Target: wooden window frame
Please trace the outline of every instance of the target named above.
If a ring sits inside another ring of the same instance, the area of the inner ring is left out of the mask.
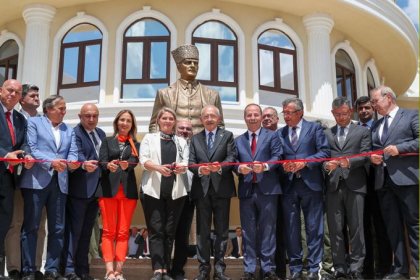
[[[223,22],[215,20],[209,20],[199,25],[193,30],[192,35],[192,44],[205,44],[210,45],[210,80],[197,80],[202,84],[210,86],[231,87],[236,87],[236,101],[240,100],[239,99],[238,66],[238,43],[236,34],[228,25]],[[232,46],[234,51],[233,57],[234,61],[233,62],[234,71],[233,75],[234,81],[232,82],[220,81],[218,79],[219,68],[218,59],[218,46]],[[218,39],[198,37],[194,37],[194,32],[201,26],[210,22],[218,22],[222,24],[227,28],[235,35],[236,39],[234,40]]]
[[[15,55],[10,56],[0,60],[0,65],[4,64],[5,66],[5,81],[9,79],[16,79],[17,77],[17,70],[18,66],[17,64],[15,65],[10,63],[11,60],[18,59],[19,54],[15,54]],[[12,77],[9,77],[9,69],[13,69],[13,73]]]
[[[120,98],[124,98],[123,95],[124,85],[135,84],[161,84],[165,83],[169,85],[170,79],[170,52],[171,46],[170,42],[171,36],[170,30],[168,28],[164,23],[157,19],[153,18],[143,18],[134,22],[125,30],[124,34],[126,33],[128,29],[138,22],[149,19],[156,21],[163,25],[167,30],[169,35],[165,36],[132,36],[128,37],[124,35],[123,39],[122,63],[121,80]],[[127,53],[127,45],[132,42],[139,43],[143,43],[143,52],[142,79],[126,79]],[[151,50],[151,44],[158,42],[167,42],[166,78],[154,79],[150,78]]]
[[[356,76],[353,70],[346,67],[338,63],[336,63],[336,80],[337,78],[338,70],[340,70],[344,82],[341,83],[341,88],[342,96],[348,98],[348,93],[346,88],[346,84],[345,82],[348,77],[350,77],[353,90],[351,94],[351,101],[353,105],[357,99],[356,77]],[[338,80],[336,83],[337,89],[338,87]]]

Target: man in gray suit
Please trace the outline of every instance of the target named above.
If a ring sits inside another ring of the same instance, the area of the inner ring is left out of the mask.
[[[349,158],[344,157],[362,153],[369,152],[371,147],[371,140],[370,131],[366,128],[356,125],[351,122],[352,111],[351,104],[347,98],[343,97],[337,97],[332,104],[332,113],[336,121],[337,125],[329,129],[327,129],[325,133],[329,143],[331,151],[331,157],[336,158],[324,163],[324,168],[327,172],[326,184],[327,188],[326,199],[327,219],[330,232],[331,246],[336,279],[343,278],[347,278],[348,272],[351,279],[363,279],[361,274],[365,256],[365,245],[363,223],[363,219],[364,201],[367,188],[367,172],[365,167],[369,157],[364,156]],[[349,230],[349,238],[351,250],[348,264],[346,260],[346,251],[343,230],[347,226]]]
[[[232,133],[217,126],[221,120],[221,114],[216,106],[212,105],[206,105],[201,112],[201,121],[205,128],[202,132],[193,136],[191,140],[190,149],[189,165],[204,163],[210,163],[197,167],[190,167],[190,171],[194,173],[191,191],[191,198],[196,202],[197,216],[197,257],[200,264],[199,271],[199,275],[194,279],[199,280],[208,280],[210,275],[210,259],[211,241],[210,237],[212,221],[214,219],[214,231],[216,238],[214,244],[214,280],[231,280],[224,273],[226,266],[224,262],[224,255],[226,250],[228,238],[229,224],[230,200],[236,194],[233,173],[233,165],[220,165],[224,162],[235,162],[236,158],[236,147]]]
[[[404,228],[407,230],[409,247],[413,265],[418,279],[419,253],[418,245],[419,235],[419,159],[418,155],[403,155],[409,153],[419,153],[418,110],[409,110],[399,108],[396,103],[396,95],[390,87],[382,86],[371,90],[371,103],[383,118],[377,121],[372,128],[372,136],[373,150],[383,150],[383,155],[372,155],[371,160],[375,167],[375,184],[383,217],[386,223],[387,232],[394,255],[394,264],[392,273],[388,275],[383,279],[403,279],[408,277],[409,267],[409,262],[405,251]]]

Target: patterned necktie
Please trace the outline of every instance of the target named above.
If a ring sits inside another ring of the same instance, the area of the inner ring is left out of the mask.
[[[256,147],[257,143],[256,142],[256,134],[254,133],[252,133],[251,150],[252,157],[254,157],[256,152]],[[256,183],[257,181],[257,176],[255,172],[253,172],[253,183]]]
[[[388,133],[388,123],[389,115],[385,115],[387,116],[384,116],[384,121],[383,128],[382,132],[381,139],[380,139],[382,144],[384,144],[385,141]]]
[[[209,154],[211,150],[212,150],[213,146],[213,132],[209,132],[208,135],[207,146]]]
[[[296,148],[298,143],[298,138],[297,133],[296,131],[297,127],[292,127],[291,138],[291,143],[293,148]]]
[[[92,138],[95,148],[97,147],[99,143],[98,142],[94,132],[92,131],[91,130],[90,134]]]
[[[343,147],[345,140],[345,127],[340,127],[340,133],[339,131],[338,141],[341,149]]]

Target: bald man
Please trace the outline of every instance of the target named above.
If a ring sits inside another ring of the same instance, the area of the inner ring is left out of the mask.
[[[93,228],[98,212],[98,203],[95,194],[99,181],[99,169],[97,169],[98,155],[101,142],[105,136],[105,132],[101,129],[97,127],[99,111],[95,104],[87,103],[82,106],[79,115],[80,122],[74,129],[78,151],[78,161],[83,162],[80,168],[71,173],[69,177],[69,183],[68,198],[66,208],[66,216],[65,251],[63,255],[65,267],[64,274],[70,280],[88,280],[93,279],[89,274],[89,265],[88,260],[89,244]]]

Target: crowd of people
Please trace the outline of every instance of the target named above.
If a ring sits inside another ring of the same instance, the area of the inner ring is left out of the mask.
[[[79,112],[80,123],[73,128],[63,122],[66,112],[66,102],[62,96],[50,95],[42,103],[42,115],[36,115],[40,97],[34,96],[28,110],[24,102],[30,89],[37,92],[37,88],[22,86],[18,80],[6,80],[0,90],[0,99],[4,114],[0,114],[0,124],[4,131],[0,136],[0,262],[7,258],[9,277],[1,275],[0,279],[90,280],[88,254],[92,232],[99,210],[102,223],[102,255],[105,266],[105,280],[124,280],[124,264],[127,255],[139,256],[147,248],[151,260],[154,280],[185,279],[184,265],[187,259],[189,231],[196,208],[196,252],[199,265],[196,280],[209,280],[212,268],[210,255],[214,255],[213,280],[231,280],[226,273],[225,256],[230,249],[239,257],[243,257],[244,273],[240,280],[255,280],[258,266],[264,280],[286,279],[286,259],[288,259],[289,279],[403,279],[408,278],[410,264],[418,277],[418,210],[419,206],[418,163],[418,111],[399,108],[392,88],[381,86],[370,91],[370,97],[360,97],[355,104],[359,122],[353,121],[353,105],[346,98],[338,97],[332,102],[331,112],[337,124],[329,128],[305,119],[303,103],[299,98],[287,98],[282,104],[285,127],[278,128],[279,115],[273,107],[263,109],[257,104],[248,104],[244,109],[245,132],[237,137],[224,128],[223,114],[218,93],[205,87],[195,80],[198,69],[198,51],[195,46],[185,45],[172,52],[182,78],[157,94],[149,132],[138,143],[136,119],[131,110],[120,110],[113,121],[113,135],[107,136],[98,126],[99,111],[96,105],[89,103],[83,105]],[[234,240],[229,240],[230,199],[238,195],[241,225]],[[148,238],[130,229],[133,215],[140,198],[148,231]],[[48,237],[44,275],[40,271],[39,252],[44,209],[47,222]],[[20,261],[16,260],[16,252],[5,249],[8,239],[21,244]],[[139,164],[143,170],[141,180],[137,182],[134,170]],[[13,108],[21,101],[22,114]],[[129,251],[129,244],[138,244],[137,250]],[[328,256],[333,263],[327,268]],[[210,240],[213,226],[214,241]],[[234,176],[239,180],[236,188]],[[377,120],[376,113],[383,117]]]

